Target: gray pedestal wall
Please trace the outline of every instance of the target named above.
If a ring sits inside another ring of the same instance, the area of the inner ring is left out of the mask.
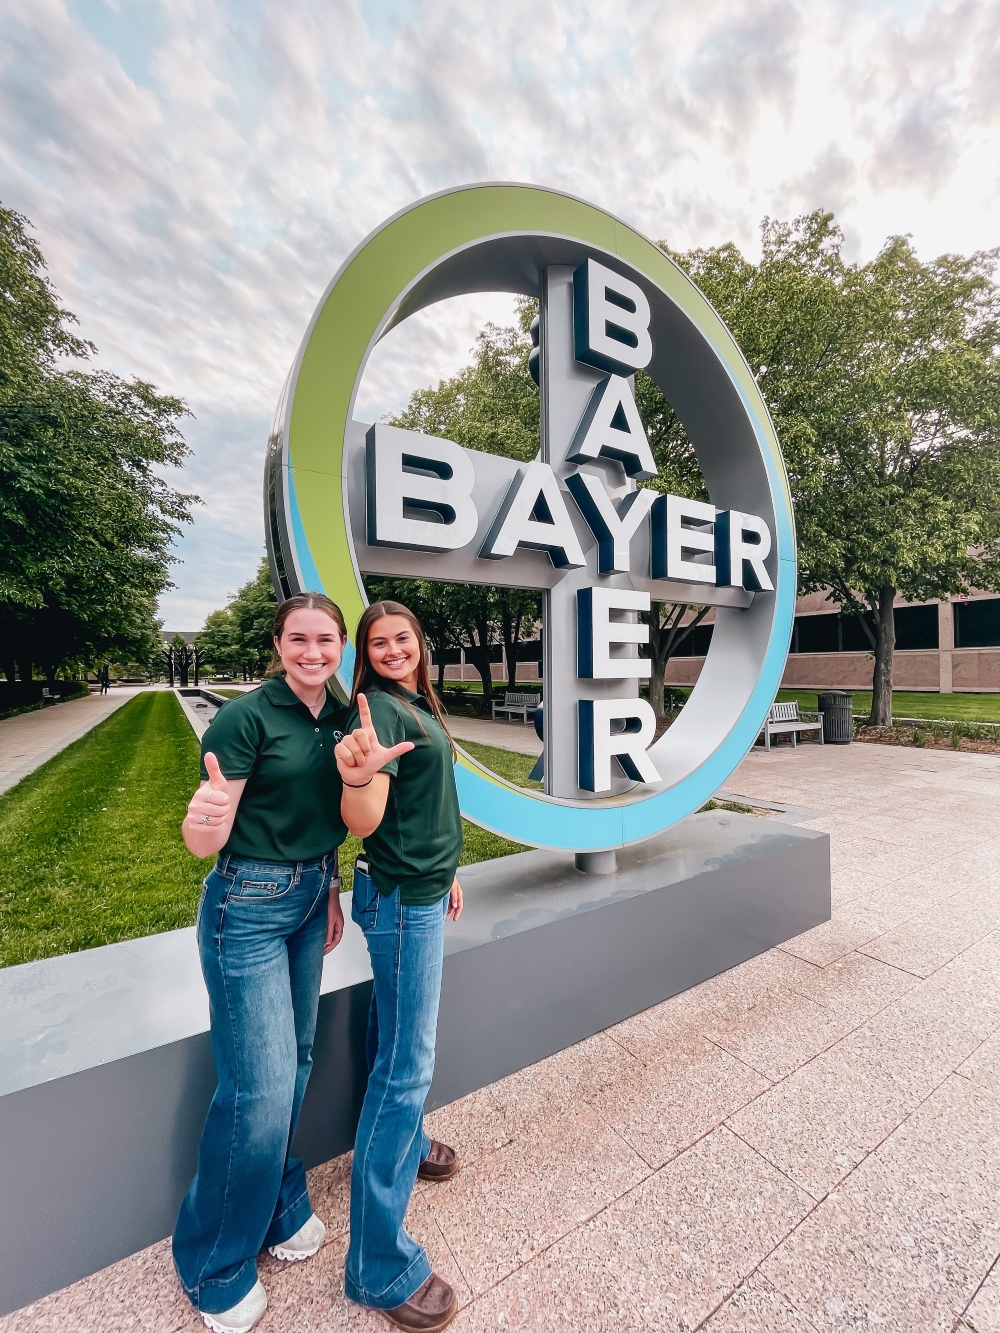
[[[434,1108],[509,1074],[829,919],[829,837],[774,820],[717,811],[692,817],[654,840],[619,853],[619,872],[604,878],[577,873],[571,854],[533,851],[463,869],[467,906],[460,923],[448,927],[436,1071],[428,1105]],[[191,929],[0,971],[0,1314],[19,1307],[168,1235],[196,1162],[198,1137],[214,1085],[205,996]],[[363,1046],[371,981],[363,935],[350,923],[343,943],[326,962],[313,1073],[295,1149],[311,1166],[350,1148],[365,1084]]]

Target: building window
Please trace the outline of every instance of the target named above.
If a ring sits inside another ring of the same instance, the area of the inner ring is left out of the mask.
[[[901,650],[934,649],[939,648],[938,617],[937,604],[925,606],[900,607],[894,608],[894,617],[896,638],[895,647]]]
[[[671,655],[675,657],[698,657],[707,655],[711,640],[714,626],[710,625],[699,625],[690,633],[685,638]]]
[[[790,652],[797,653],[873,652],[872,642],[856,614],[841,615],[829,614],[797,616],[795,620]],[[938,649],[938,615],[936,604],[928,606],[898,607],[894,609],[896,648],[901,650]],[[878,637],[872,612],[863,612],[864,620],[873,636]]]
[[[1000,646],[1000,599],[984,599],[973,601],[956,603],[954,607],[955,625],[955,646],[961,648]]]
[[[796,617],[794,627],[791,651],[797,653],[828,653],[840,651],[840,625],[841,617],[835,614],[828,614]]]

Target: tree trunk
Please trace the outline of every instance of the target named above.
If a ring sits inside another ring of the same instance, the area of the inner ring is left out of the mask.
[[[518,650],[521,642],[525,616],[523,611],[512,612],[503,606],[499,618],[507,675],[507,689],[513,691],[517,689],[516,673],[518,661]]]
[[[476,618],[475,627],[476,633],[475,640],[466,646],[466,656],[472,658],[472,663],[480,676],[482,684],[483,700],[482,712],[487,715],[491,713],[493,694],[490,655],[490,620],[484,616]]]
[[[651,675],[649,688],[651,705],[659,725],[665,721],[665,673],[671,657],[677,648],[694,631],[711,608],[707,606],[700,607],[688,625],[680,624],[688,611],[695,611],[695,607],[687,604],[652,603],[650,617],[650,643]],[[665,609],[665,617],[660,618]]]
[[[871,711],[869,721],[873,726],[890,726],[892,721],[892,678],[895,637],[893,604],[896,591],[894,587],[884,586],[878,590],[877,607],[873,606],[876,621],[877,635],[875,649]]]
[[[443,692],[445,684],[445,670],[446,668],[444,650],[439,648],[438,652],[437,675],[437,683],[436,688],[439,695]]]
[[[667,625],[661,622],[661,609],[664,604],[654,602],[651,607],[649,644],[651,665],[651,673],[649,685],[649,696],[658,726],[665,721],[665,673],[668,660],[667,647],[669,632]]]

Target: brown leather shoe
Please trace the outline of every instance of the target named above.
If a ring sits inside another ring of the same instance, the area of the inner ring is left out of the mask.
[[[461,1163],[454,1149],[436,1140],[432,1140],[428,1156],[419,1166],[417,1175],[419,1179],[434,1182],[446,1181],[459,1173]]]
[[[391,1324],[410,1333],[434,1333],[445,1328],[454,1318],[458,1310],[458,1301],[450,1285],[433,1272],[423,1285],[404,1303],[392,1309],[380,1311]]]

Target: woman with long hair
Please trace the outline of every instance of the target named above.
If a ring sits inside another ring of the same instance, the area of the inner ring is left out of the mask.
[[[426,1252],[404,1231],[404,1217],[416,1177],[439,1182],[456,1174],[460,1165],[452,1148],[429,1139],[423,1127],[423,1109],[433,1072],[446,919],[458,920],[464,902],[456,874],[462,848],[462,829],[454,773],[454,749],[428,671],[424,635],[415,615],[398,602],[384,601],[369,606],[359,621],[350,725],[357,728],[336,747],[343,784],[342,812],[348,828],[365,841],[355,866],[352,915],[366,935],[374,978],[368,1033],[369,1078],[357,1133],[352,1172],[349,1245],[344,1282],[349,1299],[380,1312],[399,1329],[433,1333],[453,1320],[458,1305],[451,1286],[432,1271]]]
[[[181,830],[188,849],[197,857],[218,856],[205,880],[198,912],[197,936],[210,1004],[212,1041],[218,1080],[200,1143],[197,1174],[183,1202],[173,1237],[174,1263],[184,1290],[209,1327],[219,1333],[248,1333],[268,1304],[255,1261],[262,1246],[282,1260],[305,1260],[318,1251],[326,1229],[312,1211],[303,1164],[289,1154],[309,1074],[324,954],[336,947],[344,931],[337,852],[347,833],[341,814],[341,782],[334,753],[347,711],[327,689],[348,637],[342,611],[324,595],[309,593],[290,597],[278,609],[273,625],[274,664],[281,672],[221,708],[203,739],[202,783],[190,802]]]

